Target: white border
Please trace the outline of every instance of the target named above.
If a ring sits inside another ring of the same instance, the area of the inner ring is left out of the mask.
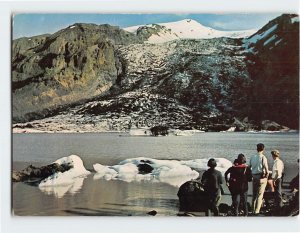
[[[126,0],[64,1],[54,0],[50,2],[38,1],[21,1],[0,2],[0,76],[1,80],[0,87],[0,154],[1,158],[0,169],[1,185],[0,189],[1,205],[0,210],[1,224],[1,233],[39,232],[48,233],[65,231],[74,233],[97,232],[123,232],[135,232],[151,233],[156,232],[167,233],[186,232],[190,233],[199,232],[299,232],[300,226],[299,218],[264,218],[260,219],[254,218],[241,219],[223,218],[193,218],[165,217],[161,218],[151,217],[125,217],[121,218],[117,217],[11,217],[10,169],[11,161],[11,145],[10,112],[11,108],[10,97],[10,47],[11,33],[10,18],[12,13],[30,12],[75,13],[113,13],[218,13],[223,12],[238,13],[281,12],[294,13],[299,11],[299,0],[290,0],[286,1],[278,0],[164,0]]]

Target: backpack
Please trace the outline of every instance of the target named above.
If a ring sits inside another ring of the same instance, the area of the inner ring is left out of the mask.
[[[230,173],[229,186],[230,191],[236,191],[242,188],[243,184],[247,179],[246,175],[247,167],[243,167],[243,172],[242,174],[236,171],[235,173],[234,171]]]

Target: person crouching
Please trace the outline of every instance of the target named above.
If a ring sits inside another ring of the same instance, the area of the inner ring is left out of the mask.
[[[209,206],[206,215],[209,216],[211,210],[214,214],[214,216],[219,216],[219,209],[218,207],[220,203],[221,199],[221,192],[222,176],[221,172],[215,169],[217,165],[216,160],[212,158],[208,161],[207,165],[209,169],[203,173],[201,181],[204,187],[204,191],[206,192],[208,196]]]

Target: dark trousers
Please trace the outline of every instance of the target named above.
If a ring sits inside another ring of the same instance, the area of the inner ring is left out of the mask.
[[[219,206],[221,199],[221,192],[220,190],[216,193],[209,193],[208,196],[208,208],[206,212],[206,216],[211,216],[211,210],[214,214],[214,216],[219,216]]]
[[[280,178],[276,180],[274,188],[275,206],[279,209],[283,206],[282,195],[282,179]]]
[[[240,208],[239,208],[241,204],[244,208],[244,215],[247,216],[248,214],[247,196],[247,190],[246,192],[236,193],[237,194],[232,194],[232,199],[234,211],[234,215],[237,216],[238,216]]]

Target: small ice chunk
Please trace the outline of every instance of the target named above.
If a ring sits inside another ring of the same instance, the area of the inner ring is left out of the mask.
[[[94,176],[94,179],[99,179],[103,177],[107,180],[109,180],[117,176],[118,172],[115,170],[107,166],[104,166],[98,163],[96,164],[93,165],[94,170],[98,173]]]

